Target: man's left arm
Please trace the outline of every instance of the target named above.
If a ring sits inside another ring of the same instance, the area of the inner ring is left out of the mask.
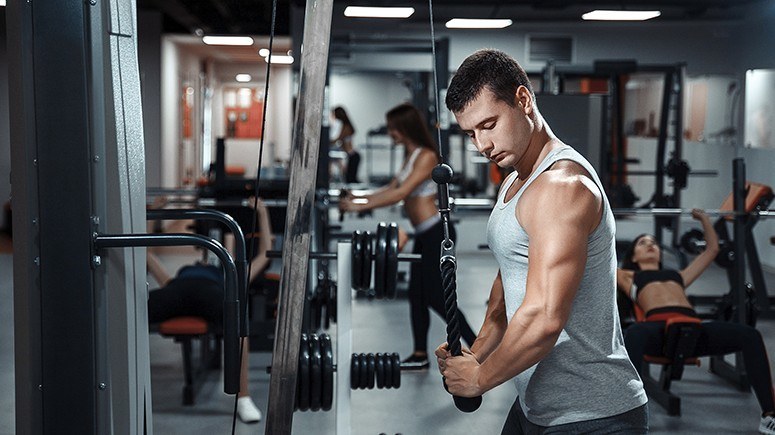
[[[547,173],[539,177],[519,201],[526,206],[518,209],[516,217],[528,234],[530,241],[526,295],[522,304],[513,316],[499,345],[481,366],[471,354],[447,360],[446,381],[451,393],[467,397],[477,396],[512,378],[540,361],[552,350],[569,317],[577,289],[583,276],[586,263],[588,237],[600,221],[601,200],[599,190],[585,182],[586,177],[568,176]]]

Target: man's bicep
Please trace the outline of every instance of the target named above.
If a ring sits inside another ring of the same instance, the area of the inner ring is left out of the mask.
[[[574,200],[539,203],[537,207],[526,215],[529,220],[526,227],[530,238],[529,255],[530,260],[528,274],[526,302],[537,303],[550,313],[562,316],[564,322],[570,312],[574,297],[583,276],[587,258],[587,251],[590,223],[590,214],[594,217],[597,208],[593,197],[581,195]],[[568,204],[563,208],[562,203]]]

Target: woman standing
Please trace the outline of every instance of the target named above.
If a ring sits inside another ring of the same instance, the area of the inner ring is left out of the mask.
[[[347,158],[346,162],[342,162],[341,171],[344,183],[359,183],[357,173],[361,157],[359,153],[354,149],[353,142],[353,138],[355,131],[354,127],[347,113],[343,107],[337,106],[333,111],[333,119],[340,124],[338,131],[332,139],[332,145],[338,145],[343,151],[347,153]]]
[[[414,343],[414,353],[401,363],[406,368],[423,369],[429,366],[427,351],[427,338],[430,321],[429,307],[443,317],[445,312],[441,276],[439,268],[441,243],[444,237],[442,223],[435,202],[437,186],[431,178],[432,170],[440,161],[437,145],[433,141],[419,110],[410,104],[402,104],[390,110],[386,115],[388,133],[394,142],[403,146],[405,158],[402,168],[390,183],[373,193],[359,198],[349,197],[340,201],[340,209],[344,211],[364,211],[387,206],[403,201],[406,214],[415,230],[413,253],[422,255],[421,263],[411,263],[409,291],[411,325]],[[458,317],[462,338],[470,345],[477,336],[458,309]],[[449,228],[450,238],[457,239],[454,227],[450,224]]]

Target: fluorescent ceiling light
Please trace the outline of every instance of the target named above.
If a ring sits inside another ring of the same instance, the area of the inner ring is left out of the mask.
[[[274,64],[292,64],[294,60],[295,59],[291,56],[287,55],[272,55],[271,59],[271,63]],[[268,64],[270,58],[266,55],[265,60]]]
[[[269,49],[265,48],[261,48],[258,52],[259,56],[263,57],[267,57],[268,56],[270,52]]]
[[[0,0],[0,6],[6,6],[6,0]]]
[[[353,6],[349,6],[344,10],[344,15],[347,17],[381,18],[407,18],[414,14],[414,7],[373,7]]]
[[[642,11],[620,10],[596,10],[583,14],[582,17],[585,20],[621,21],[642,21],[655,18],[661,15],[661,11]]]
[[[249,82],[251,79],[252,78],[250,74],[246,74],[242,73],[236,75],[235,78],[237,82]]]
[[[445,23],[447,28],[470,29],[498,29],[507,27],[512,25],[513,23],[511,19],[478,19],[454,18]]]
[[[253,45],[254,42],[252,38],[247,36],[204,36],[202,39],[205,44],[212,45],[244,46],[248,46]]]

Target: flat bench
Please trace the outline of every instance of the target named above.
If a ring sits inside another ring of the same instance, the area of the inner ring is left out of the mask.
[[[160,323],[158,327],[158,333],[163,336],[172,338],[181,345],[183,353],[184,383],[182,404],[188,406],[195,404],[195,397],[204,380],[211,371],[221,368],[221,338],[216,334],[205,320],[199,317],[176,317]],[[193,345],[194,341],[198,342],[199,350],[199,356],[196,362],[193,357]]]

